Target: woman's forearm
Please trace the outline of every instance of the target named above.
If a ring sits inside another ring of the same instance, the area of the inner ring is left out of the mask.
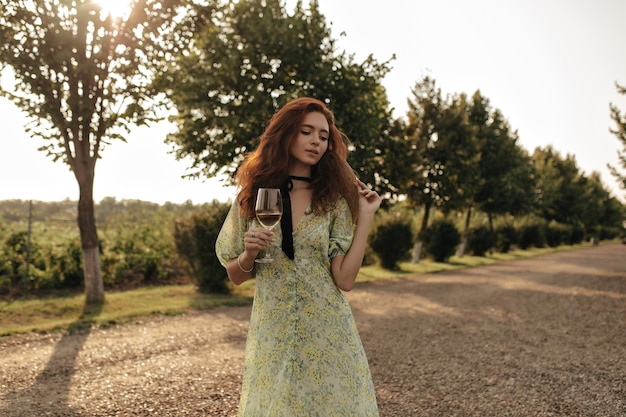
[[[245,251],[237,257],[232,259],[228,261],[226,270],[229,278],[235,285],[239,285],[251,278],[252,271],[255,265],[254,261],[254,257],[250,257]]]
[[[373,220],[373,216],[359,219],[355,230],[352,243],[347,253],[343,256],[337,257],[332,260],[331,269],[336,285],[341,289],[345,291],[350,291],[353,287],[362,264],[365,252],[369,231]]]

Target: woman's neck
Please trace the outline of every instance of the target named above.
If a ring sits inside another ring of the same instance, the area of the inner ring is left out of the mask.
[[[307,166],[302,166],[299,165],[295,166],[290,166],[288,170],[288,176],[307,177],[311,177],[311,173],[312,173],[311,167]]]

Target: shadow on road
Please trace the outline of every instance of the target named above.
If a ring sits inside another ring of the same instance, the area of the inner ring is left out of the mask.
[[[102,304],[91,306],[85,306],[79,319],[72,323],[56,345],[53,352],[45,366],[32,385],[27,389],[19,391],[9,392],[3,400],[3,404],[0,408],[0,415],[5,417],[18,416],[22,417],[26,407],[32,412],[32,416],[42,415],[42,411],[52,405],[55,410],[64,410],[62,415],[70,417],[82,415],[79,411],[71,408],[69,404],[69,397],[76,360],[90,334],[90,329],[102,310]],[[21,410],[19,415],[14,413],[16,409]]]

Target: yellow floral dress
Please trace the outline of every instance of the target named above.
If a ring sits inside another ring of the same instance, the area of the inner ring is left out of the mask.
[[[368,363],[349,304],[342,291],[335,285],[330,272],[330,259],[335,256],[344,255],[350,247],[354,231],[346,201],[342,199],[333,211],[320,215],[312,214],[309,209],[299,221],[293,233],[295,257],[291,261],[281,250],[281,230],[277,225],[272,252],[275,262],[270,264],[254,264],[255,292],[245,353],[243,381],[238,415],[248,417],[313,417],[378,416],[377,403]],[[223,265],[244,251],[243,236],[253,222],[240,216],[239,204],[234,202],[216,241],[216,254]]]

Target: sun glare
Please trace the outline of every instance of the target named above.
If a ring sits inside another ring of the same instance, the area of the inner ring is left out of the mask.
[[[130,11],[131,5],[132,0],[94,0],[102,9],[101,13],[105,15],[110,15],[117,18],[121,18],[125,16]]]

